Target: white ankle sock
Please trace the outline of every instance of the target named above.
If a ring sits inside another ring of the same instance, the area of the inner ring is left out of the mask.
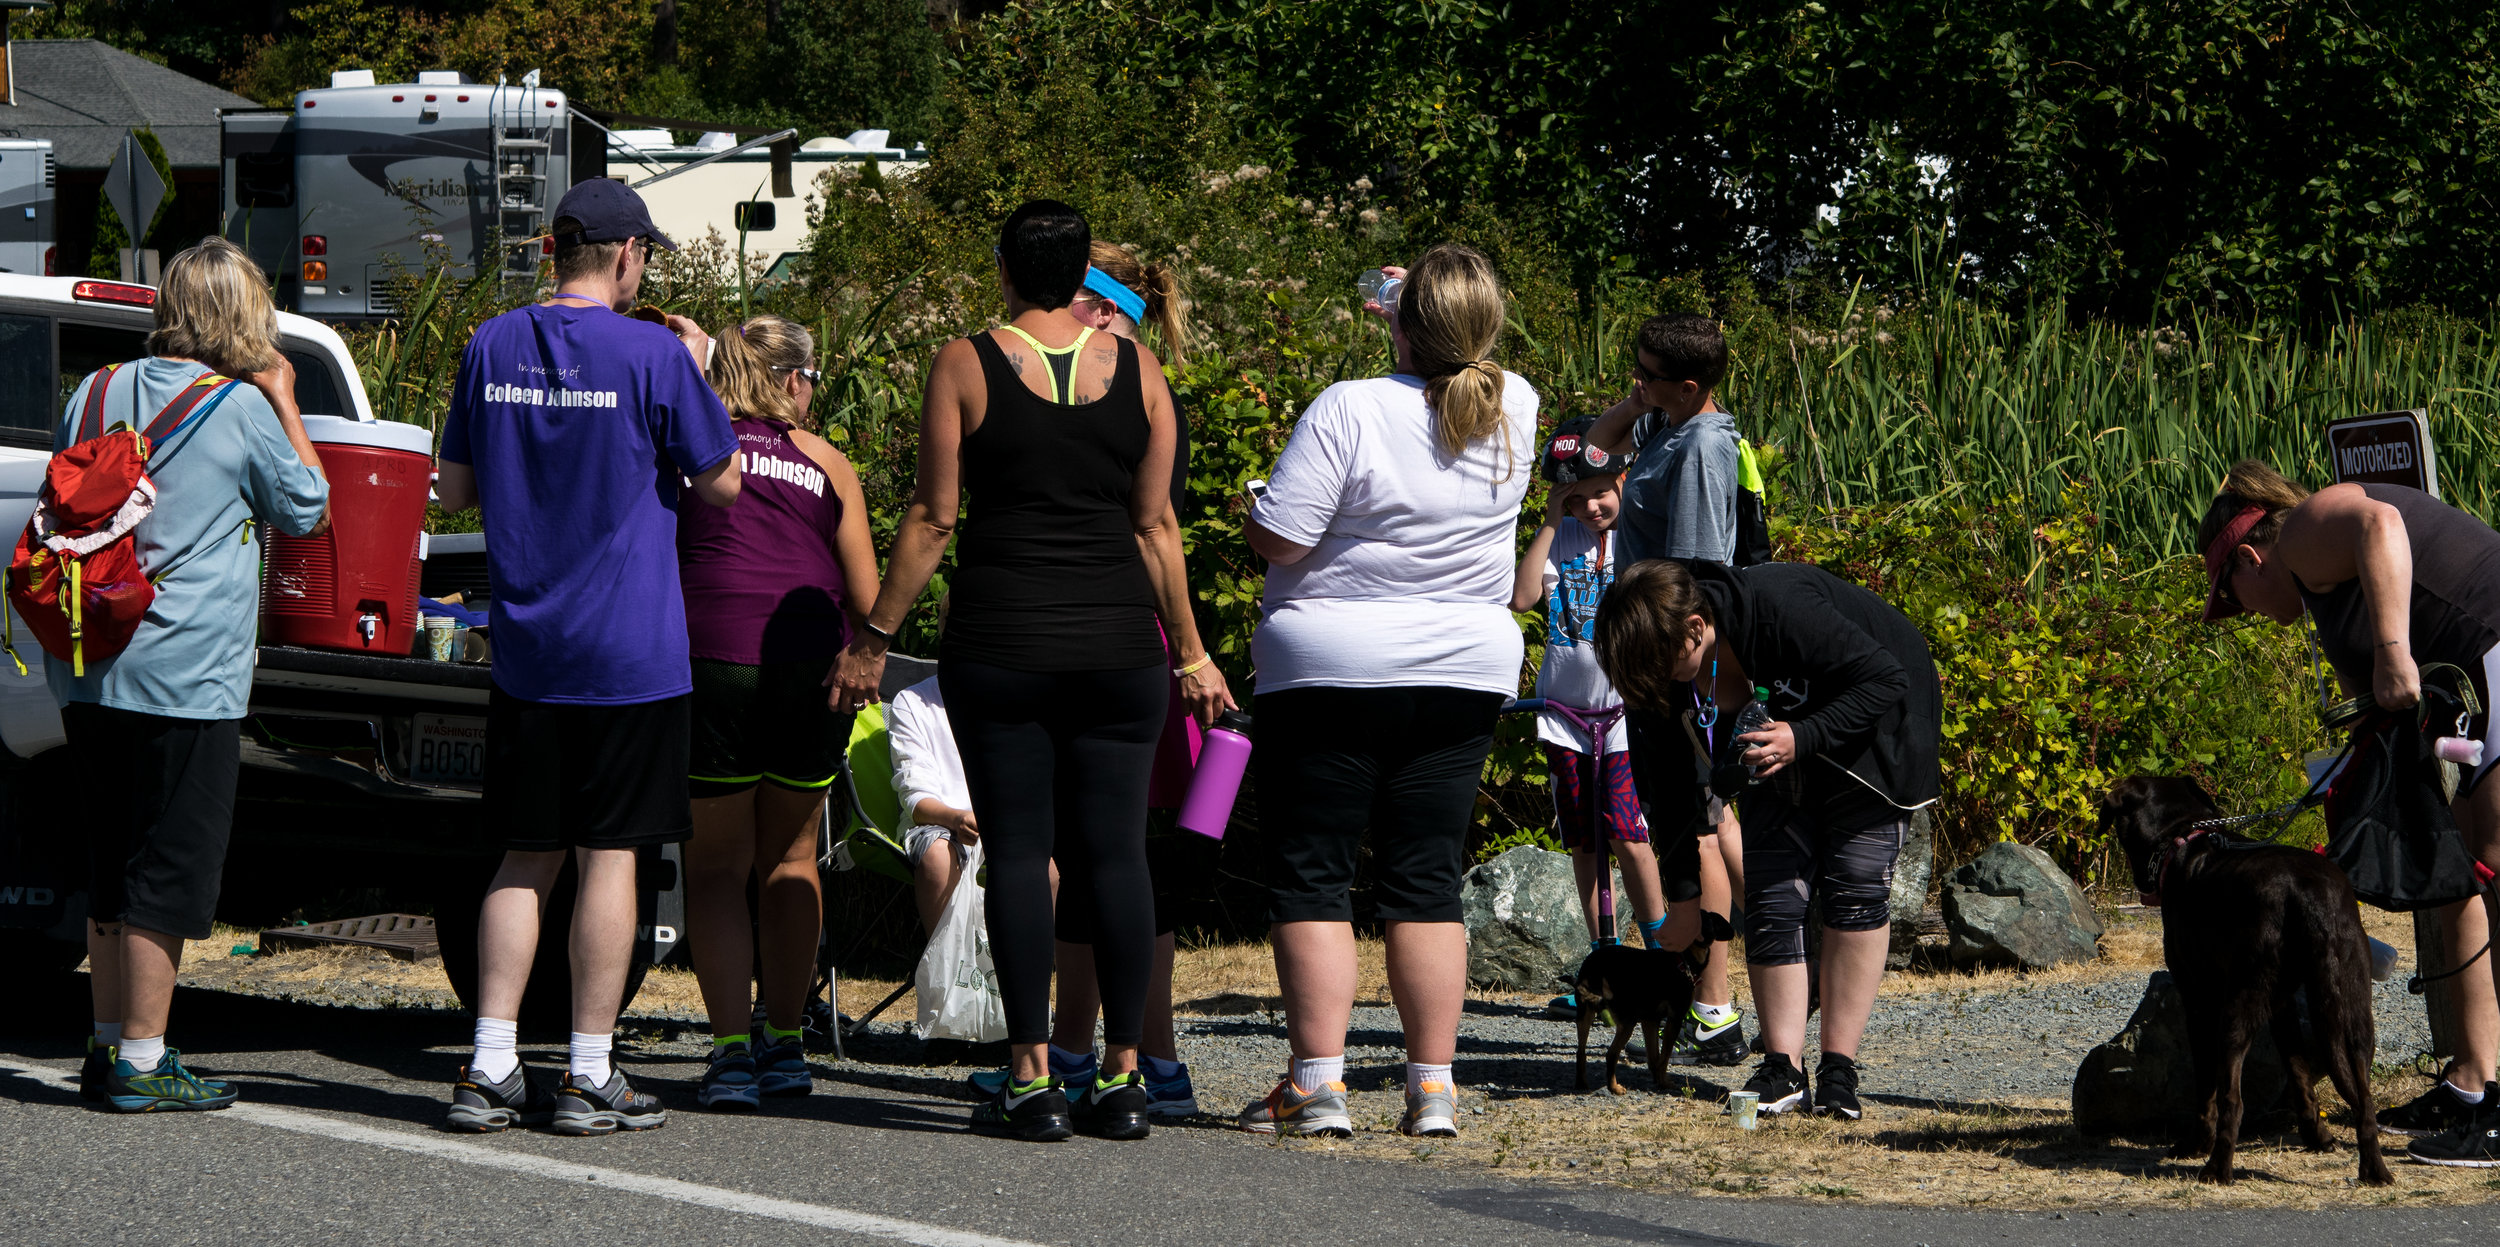
[[[108,1023],[97,1022],[93,1027],[95,1045],[99,1048],[109,1048],[120,1044],[122,1026],[120,1022]]]
[[[1306,1092],[1317,1091],[1329,1082],[1343,1082],[1344,1056],[1339,1056],[1293,1060],[1290,1076],[1296,1088]]]
[[[576,1082],[593,1087],[605,1087],[613,1076],[612,1057],[613,1033],[591,1034],[575,1032],[570,1034],[569,1069]]]
[[[2485,1092],[2481,1090],[2468,1091],[2451,1082],[2447,1085],[2451,1091],[2458,1099],[2467,1104],[2472,1105],[2480,1104],[2485,1097]]]
[[[1428,1065],[1409,1062],[1406,1066],[1406,1089],[1410,1095],[1420,1092],[1425,1082],[1438,1082],[1444,1090],[1452,1089],[1452,1065]]]
[[[474,1053],[470,1066],[473,1072],[491,1082],[499,1083],[510,1076],[519,1063],[517,1052],[517,1021],[480,1016],[475,1021],[473,1033]]]
[[[129,1064],[135,1072],[146,1073],[155,1070],[161,1062],[166,1050],[165,1038],[161,1035],[153,1038],[122,1040],[118,1048],[119,1058]]]
[[[1692,1007],[1694,1015],[1708,1028],[1713,1029],[1721,1027],[1738,1016],[1738,1011],[1732,1004],[1714,1005],[1696,1003]]]

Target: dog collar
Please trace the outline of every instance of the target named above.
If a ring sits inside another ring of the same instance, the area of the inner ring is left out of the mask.
[[[2218,829],[2210,827],[2193,826],[2185,835],[2174,838],[2158,852],[2150,866],[2155,888],[2139,891],[2140,901],[2148,907],[2159,908],[2172,870],[2191,842]]]

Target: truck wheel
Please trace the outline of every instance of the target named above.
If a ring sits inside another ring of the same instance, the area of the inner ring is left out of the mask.
[[[524,1036],[561,1039],[572,1031],[569,934],[575,903],[575,866],[568,860],[547,900],[541,917],[539,940],[518,1022]],[[484,893],[498,863],[492,860],[451,872],[443,885],[435,909],[437,937],[449,983],[464,1006],[474,1013],[478,1006],[478,924]],[[638,941],[635,957],[628,967],[621,1006],[631,1005],[650,966]]]

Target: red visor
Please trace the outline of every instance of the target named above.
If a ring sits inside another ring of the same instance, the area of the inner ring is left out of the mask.
[[[2232,554],[2269,512],[2262,506],[2250,506],[2243,509],[2231,519],[2204,552],[2204,561],[2209,580],[2209,590],[2203,615],[2205,621],[2212,622],[2242,613],[2244,608],[2225,596],[2224,585],[2231,568]]]

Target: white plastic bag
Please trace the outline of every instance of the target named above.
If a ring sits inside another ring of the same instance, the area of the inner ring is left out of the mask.
[[[986,928],[985,891],[977,881],[984,853],[978,840],[962,848],[961,872],[946,902],[916,972],[917,1030],[922,1039],[948,1038],[977,1043],[1003,1041],[1008,1034]]]

